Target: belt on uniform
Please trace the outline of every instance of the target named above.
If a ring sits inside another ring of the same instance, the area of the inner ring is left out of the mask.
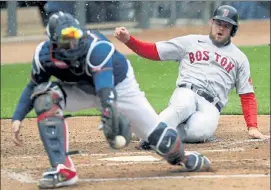
[[[190,89],[200,96],[201,96],[211,103],[217,108],[220,113],[223,107],[223,104],[221,103],[217,97],[214,97],[210,95],[202,90],[197,88],[192,84],[181,84],[177,86],[180,86],[178,87],[188,88]]]

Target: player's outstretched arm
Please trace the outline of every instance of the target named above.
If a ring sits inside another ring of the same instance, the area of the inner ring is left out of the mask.
[[[271,137],[267,135],[263,135],[259,130],[257,122],[257,105],[256,98],[254,94],[255,93],[246,93],[248,94],[244,94],[240,95],[242,109],[247,126],[248,130],[248,133],[250,138],[259,139],[267,139]]]
[[[13,136],[12,138],[14,143],[18,146],[23,146],[22,142],[19,138],[20,128],[21,130],[22,121],[25,117],[33,108],[33,103],[30,97],[31,97],[34,87],[38,84],[49,81],[50,77],[50,74],[46,72],[43,66],[42,67],[42,62],[39,57],[40,56],[34,56],[33,63],[32,61],[31,79],[29,83],[27,85],[22,93],[18,103],[12,117],[12,132]],[[41,43],[37,48],[35,54],[39,54],[41,48],[40,47],[45,43]]]
[[[34,87],[35,85],[31,80],[27,85],[22,93],[16,108],[13,115],[12,120],[13,121],[17,120],[22,121],[28,113],[33,107],[32,102],[30,98],[31,95]]]
[[[32,92],[35,85],[31,80],[25,88],[20,98],[16,108],[13,114],[12,119],[12,129],[13,135],[12,139],[16,146],[22,146],[22,142],[19,138],[19,134],[21,126],[21,123],[22,121],[25,117],[31,110],[33,107],[32,101],[31,101],[30,97]]]
[[[257,109],[257,104],[256,97],[254,93],[253,85],[252,80],[250,76],[250,67],[249,62],[246,56],[244,54],[244,60],[240,65],[238,69],[239,69],[239,71],[237,75],[236,90],[239,95],[242,107],[243,114],[247,125],[249,138],[253,138],[260,139],[270,138],[270,136],[264,135],[259,131],[257,120],[257,114],[258,116]]]
[[[141,41],[130,35],[128,31],[125,27],[118,27],[115,29],[114,36],[116,38],[123,43],[133,51],[140,56],[151,60],[157,61],[161,60],[158,53],[157,48],[155,43],[153,43]]]

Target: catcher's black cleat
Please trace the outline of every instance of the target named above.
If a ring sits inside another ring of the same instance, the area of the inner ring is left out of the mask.
[[[77,183],[78,179],[77,172],[73,169],[68,168],[61,164],[60,164],[55,168],[51,168],[47,171],[43,173],[43,177],[39,180],[38,185],[39,189],[53,189],[61,187],[69,186],[74,185]]]
[[[143,150],[152,150],[152,148],[151,148],[149,143],[143,140],[140,140],[139,142],[138,149]]]
[[[205,156],[197,152],[185,152],[185,155],[187,159],[185,163],[179,163],[184,167],[184,171],[191,172],[207,171],[211,170],[211,166],[210,168],[211,163],[209,159]]]

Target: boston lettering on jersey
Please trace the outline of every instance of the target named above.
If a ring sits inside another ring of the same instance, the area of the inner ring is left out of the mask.
[[[195,62],[196,61],[200,61],[204,60],[205,61],[209,61],[209,53],[211,52],[205,51],[196,51],[195,53],[191,52],[188,53],[190,61],[191,64]],[[228,73],[233,69],[235,65],[230,61],[229,61],[227,57],[224,57],[217,53],[215,53],[215,61],[221,65]]]

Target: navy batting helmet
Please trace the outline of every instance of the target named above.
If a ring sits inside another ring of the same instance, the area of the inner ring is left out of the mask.
[[[212,19],[217,20],[221,20],[229,23],[233,25],[232,31],[231,32],[231,36],[234,37],[238,29],[238,24],[239,16],[237,11],[234,7],[227,5],[223,5],[221,6],[220,6],[215,10],[213,14]]]

